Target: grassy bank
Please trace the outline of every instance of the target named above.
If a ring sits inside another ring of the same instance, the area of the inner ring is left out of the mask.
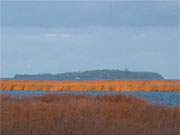
[[[95,97],[78,95],[79,96],[67,95],[54,95],[32,96],[17,96],[1,95],[1,104],[0,123],[1,135],[178,135],[179,131],[180,123],[179,114],[180,108],[170,108],[160,107],[154,106],[149,103],[145,101],[125,96],[99,96]]]

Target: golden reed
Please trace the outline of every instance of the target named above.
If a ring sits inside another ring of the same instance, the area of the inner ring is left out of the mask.
[[[179,92],[180,90],[180,80],[164,80],[144,81],[96,81],[82,81],[78,82],[72,81],[36,81],[12,80],[0,80],[0,90],[5,91],[13,91],[17,90],[32,91],[39,91],[37,90],[46,91],[118,91],[148,91],[155,91],[174,92]]]
[[[180,108],[176,107],[162,107],[153,105],[145,101],[131,97],[121,96],[123,95],[114,96],[110,95],[106,96],[100,96],[92,97],[94,96],[76,95],[57,95],[53,95],[31,96],[27,97],[11,95],[0,95],[1,99],[0,114],[0,128],[1,126],[0,134],[3,135],[179,135],[179,126],[180,128],[179,114]]]

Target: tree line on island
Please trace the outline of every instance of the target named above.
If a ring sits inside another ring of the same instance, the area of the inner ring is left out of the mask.
[[[47,80],[64,81],[88,81],[107,80],[164,80],[164,78],[161,74],[153,72],[136,72],[127,70],[121,71],[123,70],[88,70],[90,71],[78,72],[72,72],[55,74],[51,74],[47,73],[43,74],[16,74],[13,79],[16,80]]]

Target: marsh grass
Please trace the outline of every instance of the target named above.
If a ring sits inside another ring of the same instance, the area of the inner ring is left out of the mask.
[[[1,95],[1,104],[0,123],[1,135],[178,135],[179,133],[180,122],[179,119],[179,107],[171,108],[154,106],[149,103],[145,101],[130,97],[118,95],[119,96],[96,96],[74,95],[53,95],[31,96],[19,96]]]
[[[68,81],[70,82],[60,81],[34,81],[12,80],[0,80],[0,90],[7,91],[19,91],[17,90],[26,91],[35,91],[39,90],[44,91],[75,91],[73,92],[82,91],[125,91],[152,91],[157,91],[176,92],[180,91],[180,80],[148,80],[144,81],[140,80],[139,81],[131,80],[126,80],[103,81],[86,81],[74,82]]]

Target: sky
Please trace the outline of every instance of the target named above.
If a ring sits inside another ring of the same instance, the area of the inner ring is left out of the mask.
[[[0,8],[1,20],[1,33],[0,52],[1,50],[0,60],[1,64],[0,69],[0,77],[12,77],[16,74],[60,73],[65,72],[81,71],[99,69],[118,69],[123,70],[127,68],[131,71],[147,71],[161,73],[166,79],[180,79],[180,16],[180,2],[176,1],[149,0],[129,1],[108,0],[104,1],[100,0],[87,1],[76,1],[40,0],[36,1],[20,0],[19,1],[13,0],[1,0]]]

